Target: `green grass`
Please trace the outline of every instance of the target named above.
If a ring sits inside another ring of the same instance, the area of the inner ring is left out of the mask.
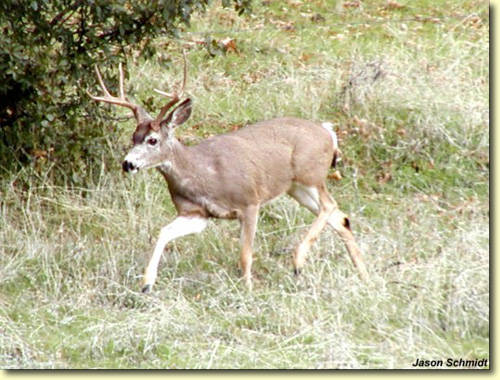
[[[122,175],[119,168],[134,126],[131,120],[119,124],[101,149],[116,158],[113,167],[87,168],[99,180],[85,189],[58,187],[46,180],[51,165],[41,163],[31,187],[22,188],[18,179],[32,175],[30,169],[4,176],[0,183],[0,368],[408,368],[416,359],[489,358],[489,194],[488,23],[487,4],[480,1],[398,1],[402,8],[387,8],[387,1],[349,2],[360,6],[344,7],[345,2],[289,0],[255,4],[253,15],[239,18],[233,11],[214,7],[196,17],[178,41],[157,40],[164,50],[157,60],[145,61],[136,55],[129,63],[129,93],[152,109],[158,109],[164,100],[152,93],[153,88],[169,89],[181,73],[181,45],[188,51],[189,75],[187,90],[194,100],[194,114],[178,134],[189,144],[249,122],[284,115],[334,122],[343,153],[339,168],[344,179],[328,184],[342,209],[350,214],[353,228],[369,268],[373,284],[361,284],[340,241],[331,231],[325,231],[313,248],[303,274],[297,279],[292,274],[291,253],[314,218],[289,198],[281,198],[262,209],[255,246],[254,289],[249,293],[238,279],[238,222],[214,221],[203,234],[174,241],[165,251],[154,293],[146,296],[139,292],[142,274],[161,227],[176,215],[162,177],[152,171],[131,177]],[[238,51],[211,57],[202,43],[207,35],[217,41],[227,37],[234,38]]]

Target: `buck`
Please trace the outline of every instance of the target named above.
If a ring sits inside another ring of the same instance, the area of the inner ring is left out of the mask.
[[[337,138],[330,123],[319,123],[296,118],[278,118],[249,125],[235,131],[206,139],[193,146],[183,145],[175,136],[175,130],[189,118],[192,110],[191,98],[182,99],[186,82],[186,60],[184,56],[184,75],[181,88],[171,94],[155,89],[159,94],[169,97],[170,101],[162,107],[156,118],[151,117],[143,108],[127,99],[124,89],[124,76],[121,63],[119,67],[119,97],[112,96],[106,87],[97,66],[96,72],[104,96],[88,95],[94,100],[129,108],[133,113],[138,124],[132,138],[133,146],[123,161],[122,167],[125,172],[133,173],[150,168],[157,168],[166,180],[170,194],[178,215],[171,223],[162,228],[154,250],[145,271],[142,292],[149,292],[155,283],[160,259],[167,244],[180,236],[203,232],[210,218],[238,219],[241,227],[240,240],[241,249],[240,262],[243,280],[251,288],[252,247],[256,231],[259,211],[264,204],[285,193],[289,195],[315,214],[316,218],[293,254],[293,263],[295,274],[300,272],[312,243],[327,224],[338,233],[362,279],[366,280],[368,276],[360,251],[351,231],[348,216],[338,209],[337,204],[327,191],[326,182],[327,172],[336,159],[338,152]]]

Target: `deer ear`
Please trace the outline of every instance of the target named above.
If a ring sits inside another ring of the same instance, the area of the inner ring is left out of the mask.
[[[161,126],[169,127],[174,128],[182,124],[190,117],[192,108],[192,102],[190,98],[188,98],[181,103],[161,122]]]

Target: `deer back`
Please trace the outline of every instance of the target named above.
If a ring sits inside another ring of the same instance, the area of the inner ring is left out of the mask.
[[[167,167],[158,167],[168,182],[174,203],[179,203],[179,208],[198,205],[207,210],[209,215],[220,217],[237,217],[239,212],[249,205],[264,203],[287,191],[295,181],[307,186],[316,186],[324,181],[334,153],[334,146],[328,131],[319,124],[300,119],[290,118],[280,118],[261,122],[244,127],[236,131],[204,140],[197,145],[188,147],[179,144],[173,162]]]

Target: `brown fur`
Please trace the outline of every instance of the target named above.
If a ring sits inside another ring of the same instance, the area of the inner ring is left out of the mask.
[[[172,167],[169,171],[158,167],[167,180],[175,204],[180,215],[192,212],[194,205],[204,210],[202,214],[222,218],[237,218],[248,205],[264,203],[287,191],[293,182],[298,182],[306,186],[320,186],[325,179],[333,154],[332,141],[327,131],[318,124],[303,120],[291,118],[281,118],[255,124],[243,128],[231,133],[210,138],[194,146],[183,146],[177,139],[173,141]]]

